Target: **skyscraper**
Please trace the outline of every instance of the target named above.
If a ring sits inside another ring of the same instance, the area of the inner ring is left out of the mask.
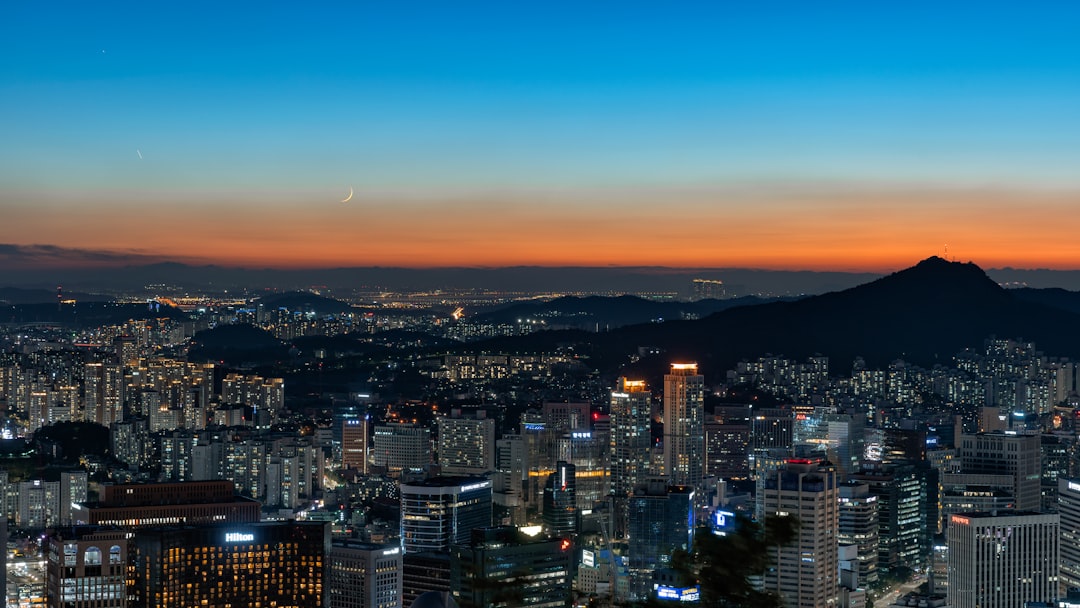
[[[692,542],[694,530],[694,489],[687,486],[669,486],[661,479],[654,479],[638,486],[629,501],[629,539],[627,555],[631,599],[641,600],[649,596],[654,571],[669,566],[671,553],[677,549],[688,550]]]
[[[451,586],[458,604],[463,607],[507,607],[520,608],[531,607],[560,608],[569,604],[571,596],[571,563],[574,552],[570,541],[562,539],[531,539],[512,527],[493,527],[472,530],[470,542],[454,545],[451,550]]]
[[[1015,509],[1037,511],[1041,506],[1040,488],[1041,484],[1040,468],[1041,464],[1040,437],[1035,434],[1019,434],[1014,431],[968,434],[961,435],[960,448],[961,472],[970,475],[1010,475],[1014,481],[1012,491],[1015,501]]]
[[[492,522],[492,482],[482,477],[436,477],[417,483],[401,485],[401,537],[403,550],[407,553],[426,551],[447,551],[452,544],[467,542],[470,538],[470,531],[475,528],[489,527]]]
[[[482,475],[495,469],[495,423],[494,419],[484,417],[482,409],[473,417],[464,417],[460,410],[455,410],[450,417],[437,417],[438,440],[438,462],[443,473],[449,475]]]
[[[614,498],[616,535],[621,537],[626,531],[627,501],[636,486],[645,481],[649,466],[651,445],[651,394],[642,380],[630,380],[624,377],[619,379],[616,390],[611,393],[610,410],[611,422],[610,445],[611,485]]]
[[[544,530],[547,535],[555,537],[567,537],[577,532],[579,511],[576,507],[576,467],[572,464],[560,460],[556,465],[555,472],[550,475],[544,489],[543,510],[542,518]]]
[[[351,540],[333,540],[328,558],[327,583],[329,598],[329,608],[402,608],[402,555],[400,547],[367,543]]]
[[[669,374],[665,375],[664,406],[664,475],[672,485],[700,486],[704,476],[704,377],[697,374],[697,363],[673,363]]]
[[[365,474],[367,473],[367,452],[368,438],[367,434],[368,420],[364,418],[346,418],[341,421],[342,427],[342,437],[341,441],[342,449],[342,468],[349,469],[355,469]]]
[[[1080,482],[1062,478],[1058,480],[1058,511],[1060,519],[1060,590],[1062,597],[1069,588],[1080,588]]]
[[[787,608],[822,608],[835,606],[839,592],[837,576],[838,568],[839,498],[836,467],[828,462],[792,458],[786,465],[759,478],[757,505],[759,519],[764,520],[768,515],[793,516],[799,519],[797,538],[789,544],[771,549],[772,566],[763,575],[763,589],[778,593]]]
[[[1059,541],[1059,515],[1020,511],[1007,511],[994,513],[951,514],[947,527],[948,549],[948,605],[954,608],[1001,608],[1023,606],[1028,602],[1051,602],[1058,597]]]

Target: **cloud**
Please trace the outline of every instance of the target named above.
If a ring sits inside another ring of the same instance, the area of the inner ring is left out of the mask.
[[[0,263],[22,267],[69,267],[137,264],[158,262],[163,261],[164,257],[136,249],[106,250],[101,249],[71,248],[48,244],[28,244],[0,243]]]

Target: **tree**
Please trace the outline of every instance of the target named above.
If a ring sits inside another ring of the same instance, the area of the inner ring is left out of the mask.
[[[701,606],[724,608],[780,608],[783,602],[777,594],[755,589],[752,578],[763,574],[770,565],[772,548],[788,544],[798,538],[799,520],[792,516],[768,515],[763,524],[740,514],[733,529],[723,536],[714,534],[709,527],[697,528],[690,551],[677,551],[672,555],[671,568],[690,581],[698,581],[701,593]]]

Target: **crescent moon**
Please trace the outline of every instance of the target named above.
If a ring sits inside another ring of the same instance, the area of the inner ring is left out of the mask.
[[[350,187],[348,196],[339,202],[344,203],[350,201],[353,196],[353,189],[354,188]]]

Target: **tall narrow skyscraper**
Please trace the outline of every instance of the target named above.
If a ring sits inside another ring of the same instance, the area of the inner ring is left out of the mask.
[[[610,409],[611,421],[610,444],[611,485],[615,503],[615,521],[616,535],[623,536],[627,525],[627,501],[637,485],[645,482],[648,474],[651,444],[651,394],[642,380],[630,380],[624,377],[619,379],[616,390],[611,393]]]
[[[697,363],[676,363],[671,365],[671,372],[665,376],[664,405],[664,474],[671,485],[684,485],[699,487],[703,479],[705,451],[704,447],[704,378],[697,373],[698,367]]]

